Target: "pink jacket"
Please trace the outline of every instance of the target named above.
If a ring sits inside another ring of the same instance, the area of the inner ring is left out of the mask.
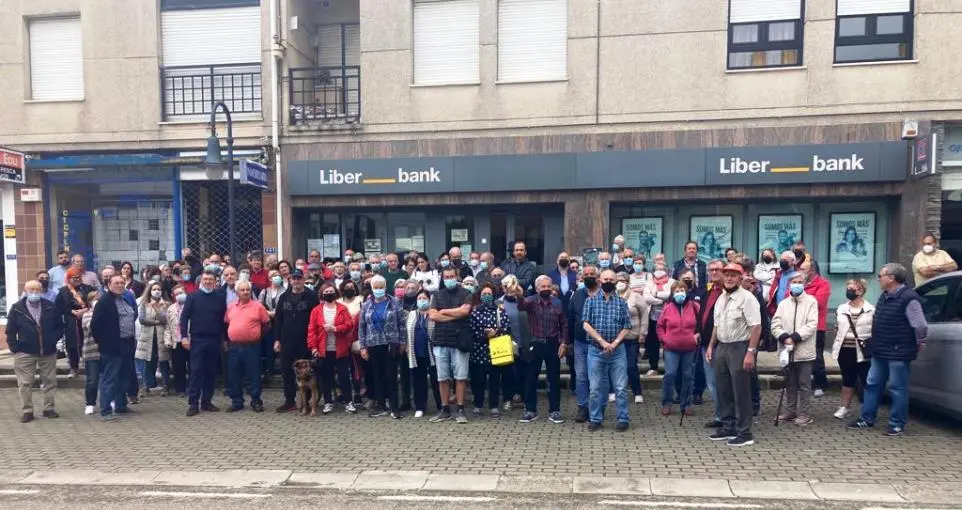
[[[683,306],[681,311],[674,302],[666,303],[656,324],[656,329],[659,339],[666,350],[673,352],[690,352],[696,350],[698,346],[694,336],[698,333],[698,323],[697,318],[700,304],[688,299]]]

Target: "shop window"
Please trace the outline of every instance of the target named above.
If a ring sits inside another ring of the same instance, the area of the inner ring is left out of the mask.
[[[445,216],[445,239],[447,248],[458,247],[464,252],[469,252],[473,250],[473,245],[474,221],[472,216],[461,215]],[[441,254],[427,254],[432,258]]]
[[[911,60],[913,56],[913,24],[911,0],[894,0],[887,2],[883,12],[877,12],[870,2],[855,0],[839,0],[836,20],[835,63]]]
[[[387,213],[388,231],[388,252],[406,253],[412,250],[420,253],[425,251],[425,231],[426,215],[422,213]]]
[[[130,230],[129,232],[129,236],[128,240],[131,241],[138,241],[139,239],[139,232],[136,230]]]
[[[348,214],[344,216],[345,237],[347,246],[344,248],[350,248],[367,255],[371,255],[384,252],[384,243],[385,215],[381,213],[359,213],[357,214]]]

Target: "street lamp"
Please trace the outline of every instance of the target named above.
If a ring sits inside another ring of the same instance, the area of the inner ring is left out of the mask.
[[[207,150],[203,165],[209,169],[221,169],[224,164],[220,152],[220,143],[216,133],[216,115],[218,108],[222,109],[226,117],[227,123],[227,166],[228,174],[227,178],[228,200],[228,220],[229,254],[232,262],[236,263],[235,248],[235,209],[234,186],[234,169],[232,122],[230,110],[224,102],[217,102],[212,105],[210,124],[210,136],[207,141]]]

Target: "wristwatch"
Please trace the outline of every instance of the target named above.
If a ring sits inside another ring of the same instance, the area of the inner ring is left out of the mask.
[[[757,352],[757,348],[752,348],[750,347],[746,350],[750,353],[754,353]]]

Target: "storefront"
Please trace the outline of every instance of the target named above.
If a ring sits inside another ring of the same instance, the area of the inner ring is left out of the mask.
[[[945,135],[941,145],[941,174],[940,178],[942,195],[941,214],[941,236],[940,243],[941,247],[949,252],[956,261],[962,260],[962,126],[947,126],[944,131]]]

